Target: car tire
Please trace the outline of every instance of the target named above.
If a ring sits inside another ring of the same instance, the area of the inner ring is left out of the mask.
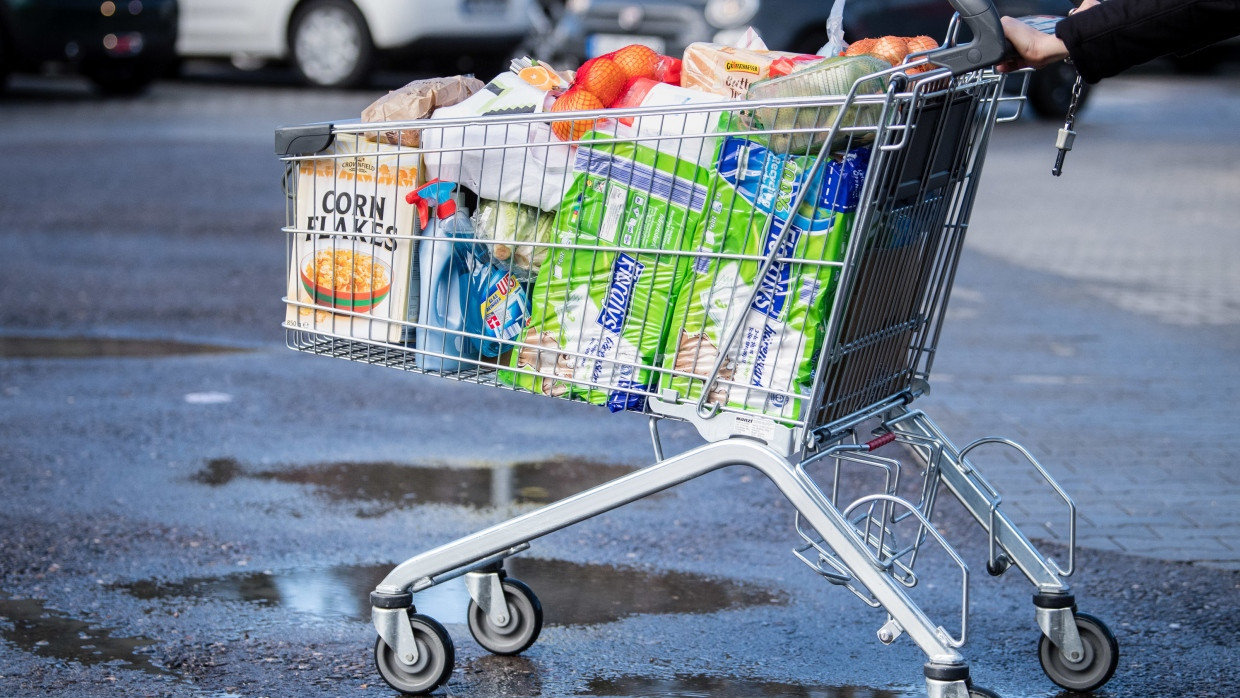
[[[361,86],[369,79],[376,52],[366,21],[356,6],[346,0],[311,0],[300,7],[291,19],[288,34],[289,55],[294,68],[303,81],[311,86],[331,88],[348,88]]]
[[[1035,71],[1030,78],[1027,95],[1027,100],[1035,115],[1040,118],[1054,120],[1063,120],[1071,103],[1073,86],[1077,76],[1075,69],[1067,63],[1060,62]],[[1082,91],[1078,109],[1084,105],[1088,97],[1089,85],[1082,85]]]

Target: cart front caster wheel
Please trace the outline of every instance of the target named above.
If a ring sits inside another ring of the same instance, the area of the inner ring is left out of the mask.
[[[543,612],[539,600],[528,586],[516,579],[506,578],[502,581],[502,587],[509,611],[508,622],[497,626],[483,609],[471,600],[467,611],[468,626],[475,640],[484,648],[497,655],[516,655],[528,648],[538,639],[543,623]]]
[[[383,678],[392,688],[405,694],[420,695],[428,693],[447,682],[453,669],[455,659],[453,643],[443,626],[428,616],[414,614],[409,617],[418,652],[418,660],[412,665],[401,662],[394,651],[380,636],[375,643],[375,658],[376,666]]]
[[[1072,691],[1089,692],[1106,684],[1114,674],[1119,660],[1119,650],[1117,640],[1105,624],[1091,615],[1078,613],[1075,618],[1084,649],[1083,657],[1077,662],[1070,662],[1044,634],[1039,642],[1039,658],[1044,672],[1058,686]]]
[[[969,686],[969,698],[1000,698],[999,694],[995,692],[985,688],[974,686]]]

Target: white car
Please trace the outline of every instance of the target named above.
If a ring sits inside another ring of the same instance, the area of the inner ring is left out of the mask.
[[[181,0],[177,52],[181,58],[230,58],[237,67],[254,68],[269,60],[288,61],[307,84],[326,87],[349,87],[363,84],[380,57],[439,58],[445,63],[481,66],[509,57],[530,31],[534,0]]]

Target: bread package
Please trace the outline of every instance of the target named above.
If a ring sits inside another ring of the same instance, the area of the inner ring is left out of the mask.
[[[484,87],[481,81],[469,76],[455,76],[416,80],[381,97],[363,110],[361,117],[363,122],[381,122],[413,120],[427,118],[435,109],[460,103]],[[388,143],[410,147],[418,147],[420,139],[419,132],[413,129],[383,131],[383,138]]]
[[[687,47],[684,54],[680,86],[722,95],[731,99],[742,99],[752,83],[769,77],[772,64],[779,59],[794,59],[802,54],[777,51],[748,49],[703,42],[694,42]]]

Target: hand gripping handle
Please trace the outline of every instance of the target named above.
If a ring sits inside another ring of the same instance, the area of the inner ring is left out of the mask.
[[[948,0],[974,35],[971,42],[941,49],[930,53],[927,57],[932,63],[949,68],[954,76],[995,65],[1011,55],[1009,45],[1006,41],[999,17],[992,0]]]

